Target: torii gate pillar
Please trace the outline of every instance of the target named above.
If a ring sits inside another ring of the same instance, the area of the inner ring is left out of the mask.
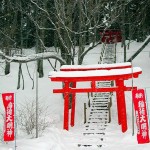
[[[117,102],[118,118],[118,124],[121,125],[122,129],[122,132],[126,132],[127,128],[127,123],[126,108],[125,96],[124,87],[124,80],[117,80],[116,82],[116,86],[120,87],[119,88],[119,90],[120,91],[116,92]]]
[[[69,91],[68,93],[70,82],[66,81],[64,83],[64,129],[68,130],[69,128],[68,129],[69,115]],[[72,101],[71,116],[70,124],[73,128],[74,125],[75,119],[75,108],[76,98],[76,94],[74,93],[72,93]],[[72,84],[72,88],[75,88],[76,86],[76,82],[71,82]]]
[[[68,129],[69,115],[69,92],[68,94],[69,87],[69,83],[70,82],[66,81],[64,83],[64,129],[68,130],[69,128]]]
[[[137,67],[133,67],[131,72],[131,66],[120,66],[120,65],[112,68],[108,66],[110,68],[104,70],[104,68],[97,68],[100,70],[86,71],[78,71],[78,69],[75,71],[68,72],[64,71],[56,72],[51,72],[49,75],[51,81],[59,82],[63,82],[65,86],[61,89],[54,89],[53,92],[56,93],[64,93],[64,129],[69,130],[69,122],[71,126],[74,126],[75,122],[75,104],[76,100],[75,99],[76,95],[74,94],[78,93],[99,92],[111,92],[115,91],[116,92],[117,100],[118,118],[118,122],[121,126],[122,130],[124,133],[127,129],[127,120],[126,109],[125,96],[124,92],[126,91],[130,91],[137,88],[138,87],[128,87],[124,86],[124,80],[127,80],[133,78],[138,78],[139,74],[143,73],[142,72],[141,68]],[[115,81],[116,85],[117,86],[111,87],[96,87],[96,82],[99,81],[107,81]],[[79,82],[91,82],[91,87],[85,88],[76,88],[76,83]],[[71,116],[71,120],[69,121],[69,94],[72,94],[72,105]],[[86,68],[82,70],[86,70],[88,68]],[[72,87],[69,85],[72,84]],[[117,68],[117,73],[116,71]]]
[[[75,118],[75,108],[76,98],[76,94],[74,93],[72,93],[72,102],[71,115],[71,126],[73,127],[75,123],[74,124],[75,120],[74,122]],[[76,88],[76,82],[72,82],[72,88]]]

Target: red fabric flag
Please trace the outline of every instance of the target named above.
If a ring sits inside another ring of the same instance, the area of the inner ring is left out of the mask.
[[[4,127],[4,141],[13,141],[14,139],[14,93],[3,93],[2,96],[4,106],[5,110],[5,114]]]
[[[148,143],[150,142],[149,138],[149,134],[148,119],[146,105],[145,94],[143,89],[139,89],[137,90],[133,90],[132,93],[133,100],[135,112],[137,127],[137,140],[139,144]]]

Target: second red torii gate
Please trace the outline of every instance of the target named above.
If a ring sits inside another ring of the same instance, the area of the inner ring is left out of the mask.
[[[127,80],[133,78],[137,78],[142,72],[141,68],[137,67],[129,68],[131,67],[123,67],[123,69],[111,69],[111,68],[104,70],[98,69],[100,70],[84,71],[73,71],[67,72],[69,71],[50,72],[49,77],[52,81],[59,82],[63,82],[65,86],[61,89],[54,89],[53,92],[56,93],[64,93],[64,129],[69,130],[69,94],[72,93],[72,101],[71,120],[71,126],[74,126],[75,112],[75,93],[92,92],[111,92],[116,91],[117,100],[118,118],[118,122],[122,127],[122,132],[125,132],[127,129],[127,122],[126,111],[125,96],[124,91],[130,91],[134,88],[137,88],[135,87],[128,87],[124,86],[124,80]],[[116,86],[114,87],[109,87],[97,88],[96,85],[96,81],[103,81],[106,80],[115,81]],[[90,88],[76,88],[76,83],[79,82],[88,82],[90,81],[92,83]],[[72,83],[73,87],[70,87],[70,83]]]

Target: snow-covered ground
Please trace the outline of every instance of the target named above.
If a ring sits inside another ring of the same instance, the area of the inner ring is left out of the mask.
[[[47,61],[44,61],[44,78],[39,79],[39,101],[44,104],[49,106],[48,114],[49,113],[48,119],[50,123],[49,126],[40,137],[36,139],[32,139],[24,134],[18,130],[17,138],[16,142],[17,146],[17,150],[75,150],[82,149],[75,146],[81,140],[81,133],[84,126],[83,122],[83,104],[87,102],[87,94],[77,94],[77,104],[76,111],[75,126],[68,131],[63,130],[63,99],[61,94],[53,94],[52,89],[57,88],[62,86],[59,83],[51,82],[48,76],[49,71],[53,70]],[[132,105],[131,92],[126,92],[127,118],[128,116],[128,130],[126,133],[122,133],[120,127],[117,122],[117,110],[116,106],[115,93],[113,99],[113,103],[111,111],[112,115],[112,121],[109,125],[106,130],[106,137],[104,142],[104,146],[100,149],[109,150],[126,150],[124,149],[133,150],[146,150],[150,148],[150,144],[143,144],[141,145],[137,144],[136,135],[136,123],[135,126],[135,133],[132,137],[132,117],[131,113],[132,109]],[[23,90],[21,89],[17,90],[18,67],[19,68],[18,64],[12,63],[11,66],[11,73],[6,76],[0,76],[0,93],[9,92],[14,92],[16,96],[16,103],[19,107],[19,103],[25,103],[23,102],[32,100],[36,98],[35,89],[36,88],[32,89],[32,82],[27,72],[26,66],[27,65],[23,64],[23,70],[25,82],[25,89]],[[138,79],[133,79],[133,83],[134,85],[145,89],[147,94],[147,100],[150,107],[150,69],[150,43],[133,61],[133,66],[141,67],[143,71],[142,75],[140,75]],[[99,60],[101,45],[96,48],[87,54],[84,60],[83,64],[97,64]],[[142,43],[132,42],[130,48],[127,52],[127,57],[131,56],[140,46]],[[5,143],[1,142],[0,145],[0,150],[14,150],[14,142]],[[123,51],[119,43],[117,46],[117,62],[123,62]],[[35,63],[28,63],[31,74],[35,79]],[[0,97],[0,109],[3,110],[3,105]],[[126,82],[126,85],[132,85],[132,80]],[[1,119],[0,124],[1,131],[3,127],[3,122]],[[82,82],[79,86],[85,86]]]

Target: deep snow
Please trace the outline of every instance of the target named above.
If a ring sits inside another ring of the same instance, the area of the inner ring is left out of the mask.
[[[61,84],[55,82],[51,82],[48,77],[49,71],[53,71],[51,67],[47,61],[44,61],[44,69],[45,77],[39,80],[39,101],[49,106],[49,116],[50,126],[45,131],[42,136],[37,139],[32,139],[18,131],[17,141],[17,150],[77,150],[76,144],[80,141],[84,141],[80,134],[84,126],[83,121],[83,105],[86,101],[87,104],[87,94],[77,94],[77,101],[75,127],[70,128],[69,132],[62,129],[63,127],[63,99],[61,94],[53,94],[52,89],[61,87]],[[104,142],[104,146],[100,149],[109,150],[127,150],[146,150],[150,148],[150,144],[138,145],[136,138],[136,123],[135,126],[135,133],[132,137],[132,128],[131,109],[132,105],[131,92],[126,92],[127,118],[128,116],[128,130],[126,133],[122,133],[120,127],[117,123],[117,110],[116,106],[115,93],[113,96],[113,103],[111,111],[112,113],[112,121],[109,125],[106,131],[106,139]],[[11,67],[11,73],[6,76],[0,76],[0,93],[9,92],[15,92],[17,105],[22,102],[31,100],[35,99],[35,89],[32,90],[32,83],[30,78],[29,78],[25,64],[23,64],[23,70],[25,81],[25,88],[23,91],[22,89],[16,90],[17,85],[18,69],[18,65],[12,62]],[[138,79],[134,79],[126,82],[126,85],[132,86],[132,83],[140,88],[145,88],[147,95],[147,100],[150,107],[150,69],[150,44],[133,60],[133,66],[142,68],[142,75],[140,75]],[[88,53],[83,63],[86,65],[97,64],[99,60],[101,45],[100,45]],[[127,52],[127,57],[131,56],[138,48],[142,43],[132,42],[130,48]],[[10,150],[14,149],[14,142],[9,142],[8,144],[4,143],[0,143],[0,150]],[[123,51],[119,43],[117,46],[117,62],[123,62]],[[35,80],[35,63],[30,62],[32,63],[28,63],[31,74]],[[1,111],[3,108],[2,101],[0,97],[0,105]],[[3,126],[3,120],[0,123],[1,130]],[[85,87],[84,83],[80,83],[80,86]]]

